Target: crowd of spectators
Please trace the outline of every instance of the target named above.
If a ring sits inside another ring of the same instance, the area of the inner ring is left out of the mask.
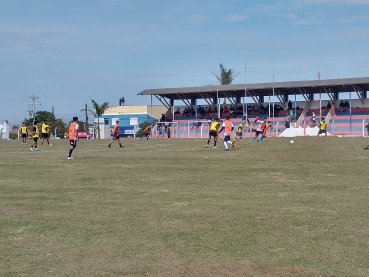
[[[212,106],[210,105],[206,107],[202,106],[198,106],[196,111],[194,107],[190,106],[185,107],[182,112],[178,107],[174,113],[175,116],[192,117],[196,115],[196,112],[199,118],[203,118],[209,116],[216,116],[218,113],[217,105]],[[229,115],[232,119],[240,115],[242,116],[244,112],[242,104],[240,105],[220,105],[219,107],[221,116],[225,116]],[[265,106],[261,103],[256,103],[254,104],[247,104],[247,114],[253,114],[257,115],[269,113],[269,104]],[[272,114],[274,110],[274,117],[278,117],[279,112],[284,109],[278,104],[276,102],[274,105],[274,109],[272,105],[270,106],[271,112]]]

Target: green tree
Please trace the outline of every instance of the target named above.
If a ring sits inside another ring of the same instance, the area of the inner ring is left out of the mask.
[[[234,76],[234,72],[232,69],[228,69],[228,71],[225,66],[221,63],[219,64],[220,70],[220,74],[219,76],[213,72],[212,72],[216,77],[221,85],[227,85],[232,83],[233,81],[239,74],[235,75]]]
[[[62,138],[64,138],[64,135],[67,131],[68,133],[68,126],[61,118],[58,118],[54,121],[53,126],[55,131],[56,129],[56,136]]]
[[[104,103],[100,105],[95,101],[92,98],[91,100],[93,105],[94,111],[94,115],[97,116],[98,120],[97,128],[98,132],[98,139],[100,139],[100,133],[99,120],[100,116],[104,114],[105,111],[109,108],[109,104],[108,102],[104,102]]]
[[[156,124],[157,120],[155,120],[152,122],[150,122],[146,120],[146,121],[143,122],[139,124],[140,129],[136,132],[136,137],[142,137],[140,138],[144,137],[144,130],[147,126],[152,125],[154,126]]]
[[[51,131],[55,129],[55,125],[56,119],[53,113],[46,111],[37,111],[35,114],[35,122],[41,122],[45,121],[49,123],[50,129]],[[33,127],[33,119],[32,117],[30,118],[26,118],[25,117],[24,122],[28,129]]]
[[[35,114],[35,120],[39,122],[46,121],[50,123],[51,124],[55,121],[55,117],[53,113],[46,111],[37,111]]]
[[[78,131],[85,131],[85,122],[81,121],[78,121],[78,128],[79,126]]]

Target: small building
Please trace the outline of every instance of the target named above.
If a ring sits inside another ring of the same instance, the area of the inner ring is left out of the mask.
[[[166,114],[168,110],[165,106],[153,105],[142,105],[138,106],[113,106],[108,108],[103,115],[99,119],[99,123],[97,117],[94,118],[94,122],[95,126],[99,125],[100,129],[100,139],[111,139],[111,131],[117,120],[119,120],[121,133],[121,137],[134,136],[138,130],[141,123],[145,121],[149,121],[150,122],[160,118],[162,114]]]
[[[7,122],[6,121],[1,124],[0,125],[0,139],[9,139],[9,126]]]

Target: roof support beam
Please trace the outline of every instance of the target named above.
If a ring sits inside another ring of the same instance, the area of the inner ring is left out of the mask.
[[[333,102],[335,102],[336,98],[335,96],[337,92],[332,89],[333,88],[327,87],[323,87],[324,90]]]
[[[172,108],[171,107],[171,106],[167,101],[166,99],[160,96],[155,94],[154,96],[168,109]]]
[[[297,88],[302,95],[305,99],[306,101],[310,102],[309,96],[310,92],[303,88]]]
[[[259,103],[260,101],[260,99],[258,95],[255,95],[257,94],[253,91],[248,91],[248,96],[251,96],[253,99],[255,103]]]
[[[236,101],[234,100],[234,96],[231,95],[231,93],[228,93],[224,92],[224,94],[229,101],[232,105],[236,105]]]
[[[210,107],[211,106],[214,105],[213,101],[211,99],[210,95],[209,95],[205,93],[200,93],[202,92],[199,93],[207,103]]]
[[[277,89],[274,89],[275,95],[279,99],[281,103],[285,104],[286,102],[284,98],[284,96],[282,92]]]
[[[364,106],[364,98],[365,94],[363,89],[362,89],[357,85],[353,84],[352,86],[358,96],[361,101],[361,102]]]
[[[182,101],[186,106],[191,106],[191,102],[186,98],[182,97],[181,95],[177,94],[177,95]]]

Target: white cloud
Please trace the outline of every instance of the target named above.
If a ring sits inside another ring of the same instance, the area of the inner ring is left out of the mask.
[[[226,21],[231,22],[235,22],[244,21],[249,17],[246,15],[230,15],[226,16]]]
[[[303,0],[299,3],[306,4],[323,4],[340,5],[369,5],[369,0]]]

